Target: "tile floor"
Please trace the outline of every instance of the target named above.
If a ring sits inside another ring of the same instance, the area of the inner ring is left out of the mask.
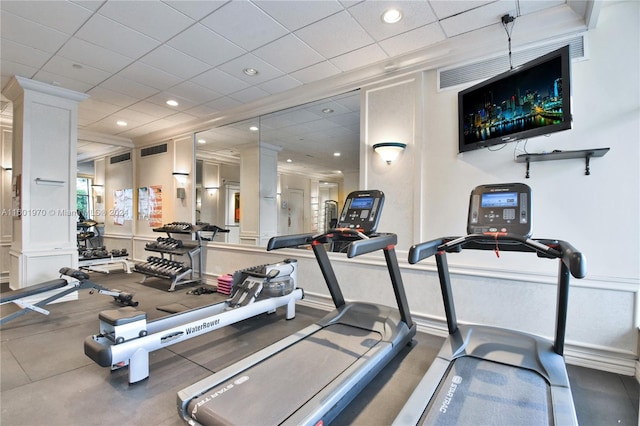
[[[79,300],[49,305],[51,313],[48,317],[39,314],[29,313],[2,326],[0,333],[0,422],[1,426],[140,425],[167,426],[185,424],[178,415],[176,407],[176,392],[241,358],[306,326],[326,313],[299,303],[295,320],[286,321],[283,308],[273,315],[262,315],[151,353],[149,379],[135,385],[128,385],[126,369],[113,372],[99,366],[83,354],[83,342],[85,338],[98,332],[98,315],[100,311],[117,307],[111,297],[81,291]],[[442,338],[419,333],[413,346],[405,348],[363,391],[339,416],[334,423],[340,425],[389,425],[434,358],[442,342]],[[634,425],[638,423],[638,383],[634,378],[570,365],[569,372],[580,425]],[[155,307],[174,303],[195,307],[225,299],[222,295],[214,294],[196,296],[187,294],[189,287],[180,287],[174,292],[167,292],[168,283],[154,278],[141,285],[141,275],[116,272],[108,275],[92,273],[90,278],[103,286],[133,293],[150,320],[166,315]],[[5,304],[1,309],[2,317],[13,308]]]

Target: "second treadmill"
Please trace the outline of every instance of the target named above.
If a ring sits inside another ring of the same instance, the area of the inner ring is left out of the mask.
[[[178,392],[178,409],[184,420],[191,424],[211,425],[228,424],[264,424],[319,425],[329,423],[412,339],[417,330],[411,318],[395,252],[396,234],[375,234],[385,197],[381,191],[355,191],[348,196],[337,227],[321,235],[303,234],[271,238],[267,250],[306,245],[311,245],[336,308],[316,323]],[[349,243],[344,249],[348,258],[379,250],[383,251],[398,308],[370,303],[345,301],[325,247],[333,247],[336,241]]]
[[[478,186],[471,194],[468,224],[469,235],[457,238],[442,238],[415,245],[409,251],[409,263],[413,264],[435,255],[449,333],[439,353],[395,420],[393,425],[459,425],[463,424],[520,425],[578,425],[568,377],[563,356],[570,275],[580,279],[586,275],[586,262],[582,254],[567,242],[556,240],[530,239],[531,227],[531,191],[527,185],[511,184]],[[466,249],[527,252],[542,258],[559,259],[555,339],[552,340],[519,331],[483,325],[458,325],[455,309],[446,253],[456,253]]]

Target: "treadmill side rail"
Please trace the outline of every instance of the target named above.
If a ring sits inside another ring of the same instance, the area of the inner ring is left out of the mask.
[[[445,375],[449,367],[449,361],[437,357],[432,363],[427,372],[423,377],[395,419],[392,425],[397,426],[415,425],[419,424],[422,417],[427,406],[426,402],[431,400],[439,386],[441,380]]]
[[[575,408],[570,388],[566,387],[555,387],[551,387],[552,400],[554,401],[554,408],[553,412],[555,425],[578,425],[578,422]]]

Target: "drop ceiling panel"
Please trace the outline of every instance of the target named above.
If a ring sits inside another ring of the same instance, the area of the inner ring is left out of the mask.
[[[165,72],[160,69],[141,62],[135,62],[118,73],[119,76],[151,87],[160,90],[164,90],[177,84],[182,81],[182,79],[172,74]]]
[[[13,14],[3,11],[0,15],[0,26],[2,33],[2,37],[24,45],[39,49],[40,50],[52,53],[56,52],[62,46],[69,36],[64,33],[36,23],[32,22]]]
[[[88,84],[92,87],[109,78],[111,74],[107,72],[86,65],[82,65],[70,60],[57,55],[51,58],[42,69],[44,71],[63,76]]]
[[[170,40],[167,44],[172,47],[212,66],[216,66],[240,56],[246,52],[245,50],[227,40],[215,32],[200,24],[196,24]]]
[[[472,10],[492,2],[496,0],[458,0],[454,1],[448,0],[431,0],[429,1],[438,19],[443,19],[461,13],[465,11]],[[515,0],[513,3],[515,7]]]
[[[154,39],[163,42],[189,27],[196,21],[162,2],[156,1],[107,1],[98,13],[119,23],[133,29]]]
[[[3,38],[0,45],[0,60],[3,56],[6,57],[12,58],[12,62],[36,68],[36,69],[42,67],[51,56],[51,54],[33,47],[26,46]],[[0,62],[0,66],[4,66],[4,60]]]
[[[93,88],[87,92],[91,97],[91,98],[123,107],[126,107],[133,104],[137,102],[137,98],[115,91],[108,89],[103,86],[99,86]]]
[[[441,21],[442,27],[447,37],[451,37],[485,27],[492,25],[498,25],[500,21],[500,17],[508,13],[514,8],[514,4],[512,0],[506,1],[502,0],[482,6],[477,8],[448,18]]]
[[[75,35],[76,37],[134,59],[138,58],[160,45],[158,41],[130,28],[98,14],[94,14],[89,20]]]
[[[235,1],[226,4],[202,20],[202,24],[215,31],[237,45],[248,51],[252,50],[285,35],[288,32],[285,28],[249,1]]]
[[[183,99],[187,99],[194,104],[193,106],[217,99],[223,96],[222,94],[203,86],[190,81],[186,81],[166,90],[167,93],[176,95]]]
[[[274,94],[286,91],[302,85],[302,83],[295,79],[287,75],[282,76],[261,84],[258,87],[266,91],[271,94]]]
[[[446,38],[439,24],[433,23],[381,41],[379,44],[390,56],[398,56],[445,40]]]
[[[13,1],[3,0],[0,4],[0,9],[3,13],[8,12],[22,17],[34,22],[69,35],[74,34],[86,20],[91,16],[92,12],[89,10],[76,4],[64,1]]]
[[[326,18],[301,29],[295,32],[298,37],[326,58],[331,58],[371,44],[375,41],[367,33],[348,12],[343,11]]]
[[[139,99],[144,99],[157,93],[158,93],[158,90],[151,87],[133,81],[117,75],[115,75],[99,85],[102,86],[101,87]]]
[[[212,69],[190,79],[194,82],[224,95],[232,93],[249,87],[250,84],[225,72],[218,69]],[[237,68],[233,68],[233,72],[238,72]]]
[[[112,73],[118,72],[131,63],[132,59],[118,53],[80,39],[72,36],[65,44],[57,53],[57,54],[70,60],[90,66]]]
[[[283,75],[284,73],[280,70],[276,68],[252,54],[247,54],[230,61],[220,66],[219,69],[226,72],[231,75],[242,80],[251,85],[255,85]],[[244,74],[243,69],[252,68],[258,70],[258,74],[252,76]]]
[[[347,71],[359,68],[369,64],[377,62],[385,59],[389,56],[376,44],[373,44],[331,59],[331,62],[343,71]]]
[[[228,0],[209,0],[205,1],[199,0],[188,0],[166,1],[163,2],[195,20],[199,20],[225,4]]]
[[[33,79],[42,82],[56,86],[60,86],[68,89],[80,92],[85,92],[92,88],[93,84],[83,82],[76,79],[72,79],[66,75],[57,74],[40,69],[33,77]]]
[[[291,76],[297,80],[303,83],[309,83],[327,78],[341,73],[341,70],[334,65],[328,61],[322,62],[295,72],[291,73]]]
[[[194,107],[199,103],[191,99],[186,96],[182,96],[179,94],[167,91],[163,91],[156,94],[147,98],[146,101],[150,102],[162,107],[169,107],[166,103],[167,100],[171,99],[175,100],[179,102],[179,106],[175,107],[170,107],[176,112],[184,110]]]
[[[248,103],[265,97],[270,94],[264,90],[259,88],[255,86],[253,86],[246,89],[227,95],[231,98],[241,103]]]
[[[26,76],[30,78],[36,73],[38,69],[24,65],[5,60],[0,63],[0,84],[4,87],[11,79],[15,75]],[[0,106],[4,106],[4,102]],[[4,109],[1,110],[4,112]]]
[[[253,2],[290,31],[294,31],[298,29],[341,11],[343,8],[339,3],[333,0],[319,0],[303,1],[295,0],[273,1],[262,1],[258,0]]]
[[[209,69],[209,65],[197,59],[183,53],[167,45],[163,45],[144,56],[140,61],[146,64],[185,79],[188,79]]]
[[[147,114],[149,116],[157,118],[163,118],[175,114],[176,112],[175,110],[152,102],[146,101],[141,101],[127,107],[129,109]]]
[[[294,35],[290,34],[257,49],[252,53],[256,56],[271,64],[277,63],[280,70],[289,73],[312,65],[320,62],[326,59],[311,48]]]
[[[400,4],[396,1],[377,1],[369,2],[365,1],[350,8],[349,12],[358,22],[372,37],[378,41],[394,36],[427,24],[435,22],[436,18],[428,2],[424,1],[413,1],[403,2]],[[383,22],[382,15],[385,11],[394,7],[400,8],[402,12],[402,19],[398,22],[394,24],[390,24]]]

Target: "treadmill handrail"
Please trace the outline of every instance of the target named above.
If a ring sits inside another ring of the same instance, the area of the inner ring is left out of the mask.
[[[298,234],[279,236],[275,236],[271,238],[268,242],[267,247],[267,251],[270,251],[283,248],[290,248],[299,246],[309,244],[313,241],[314,237],[312,233],[307,233],[303,234]]]
[[[586,274],[586,260],[582,253],[566,241],[545,239],[532,239],[514,234],[496,234],[492,235],[482,234],[470,234],[462,237],[448,237],[437,239],[414,245],[410,248],[408,260],[410,264],[414,264],[431,256],[440,251],[451,252],[459,252],[464,248],[478,250],[495,250],[497,243],[501,251],[536,252],[539,257],[558,258],[568,267],[572,275],[576,278],[584,278]]]
[[[366,241],[371,238],[356,229],[346,228],[334,228],[320,234],[307,233],[279,236],[275,236],[270,239],[267,245],[267,251],[284,248],[291,248],[303,245],[308,245],[314,243],[325,243],[337,236],[341,236],[351,238],[357,238],[356,242],[362,240]],[[379,248],[369,250],[372,251],[379,249]],[[376,238],[378,234],[375,234]],[[387,234],[379,234],[383,235]]]
[[[363,240],[353,241],[348,248],[347,257],[350,258],[384,249],[390,246],[395,246],[397,243],[397,235],[392,233],[386,234],[378,234],[374,237]]]

